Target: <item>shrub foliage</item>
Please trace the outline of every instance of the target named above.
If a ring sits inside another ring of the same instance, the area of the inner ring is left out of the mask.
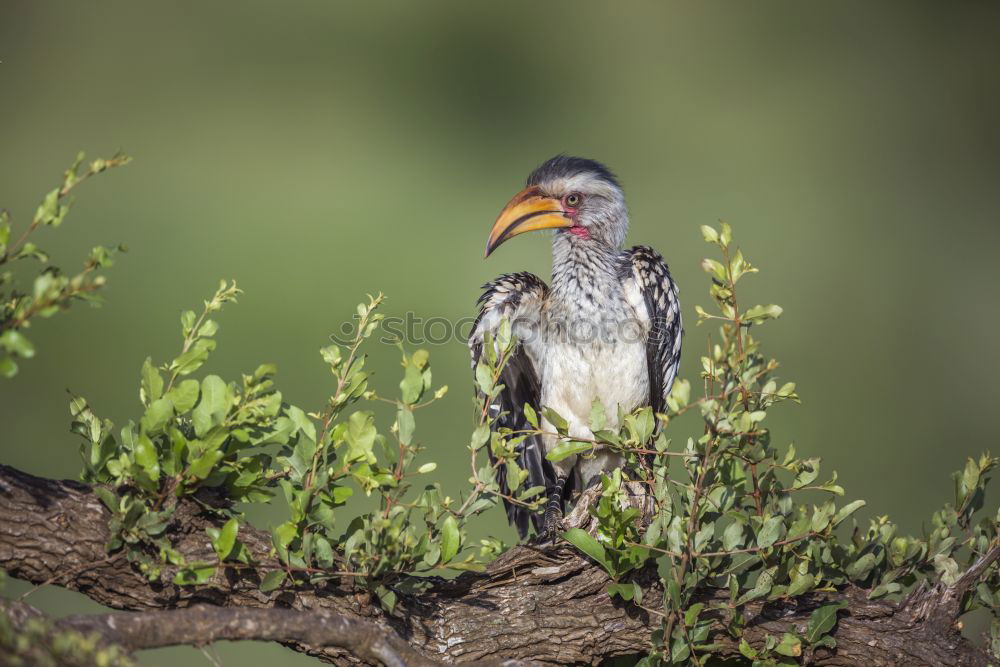
[[[403,376],[389,397],[371,386],[365,347],[379,326],[381,294],[358,305],[354,340],[318,351],[331,372],[330,395],[312,412],[286,402],[275,382],[276,369],[267,363],[235,380],[201,372],[216,346],[217,315],[241,294],[235,283],[223,282],[201,309],[182,313],[180,350],[169,362],[143,361],[139,373],[140,414],[119,428],[98,416],[82,396],[71,399],[72,430],[82,438],[83,474],[112,514],[109,552],[122,551],[150,580],[169,579],[180,585],[204,585],[222,568],[256,568],[264,591],[343,578],[378,598],[386,613],[393,614],[397,595],[420,595],[424,573],[440,569],[480,569],[506,547],[494,537],[470,544],[468,522],[505,499],[538,510],[543,489],[522,487],[527,474],[517,464],[517,446],[526,436],[543,432],[530,406],[524,406],[532,431],[492,430],[486,404],[497,391],[501,368],[518,344],[504,324],[473,375],[483,395],[468,447],[470,485],[450,492],[421,480],[436,464],[418,461],[424,451],[415,437],[415,413],[445,396],[447,386],[434,390],[428,351],[398,346]],[[767,417],[779,404],[798,401],[794,383],[778,376],[779,363],[764,352],[758,332],[783,312],[776,304],[747,307],[738,300],[740,282],[758,270],[734,243],[729,224],[700,230],[716,255],[701,264],[710,278],[710,309],[696,307],[698,323],[715,328],[701,358],[701,396],[692,398],[692,382],[677,380],[663,415],[644,408],[618,418],[619,429],[609,429],[605,406],[593,405],[590,441],[568,437],[562,417],[547,408],[543,413],[562,438],[549,459],[590,455],[597,446],[621,451],[629,464],[603,477],[589,528],[571,528],[562,536],[608,572],[608,594],[645,609],[658,622],[653,649],[643,664],[707,664],[713,653],[712,624],[721,617],[733,638],[742,636],[745,604],[858,585],[872,598],[898,596],[928,580],[950,585],[997,541],[1000,515],[983,512],[986,485],[997,460],[986,453],[955,474],[954,500],[935,513],[921,536],[902,535],[888,517],[876,516],[860,526],[854,517],[865,501],[846,501],[835,474],[823,475],[819,458],[799,458],[794,447],[774,445]],[[30,293],[17,291],[11,271],[0,275],[0,358],[0,374],[17,373],[16,358],[29,358],[35,350],[23,333],[34,317],[47,317],[77,299],[90,299],[104,282],[97,271],[111,264],[112,251],[95,247],[81,273],[69,278],[46,265]],[[80,181],[128,159],[97,160],[81,173],[82,155],[45,199],[27,229],[12,243],[8,215],[0,213],[0,264],[46,258],[27,238],[40,226],[58,226],[69,210],[65,198]],[[762,649],[743,643],[740,651],[755,665],[797,664],[806,647],[833,647],[839,604],[818,607],[804,631],[770,637]],[[190,563],[170,545],[175,509],[180,498],[192,498],[217,515],[219,528],[207,531],[216,559]],[[276,501],[287,507],[287,519],[270,530],[279,567],[266,571],[239,542],[247,505]],[[1000,656],[1000,575],[994,563],[960,601],[964,612],[981,606],[993,614],[991,649]],[[662,579],[663,599],[648,599],[631,576],[654,561]],[[637,483],[647,490],[652,509],[644,513],[626,498]],[[727,592],[727,601],[706,607],[702,592],[712,587]],[[392,422],[381,424],[372,408],[378,402],[393,406]],[[502,495],[497,479],[501,471],[513,493]]]

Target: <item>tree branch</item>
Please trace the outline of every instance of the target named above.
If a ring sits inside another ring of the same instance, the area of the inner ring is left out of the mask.
[[[408,664],[421,664],[416,656],[441,662],[595,664],[606,658],[646,652],[660,620],[632,604],[607,595],[608,575],[566,545],[549,548],[517,546],[495,560],[484,574],[467,573],[455,579],[429,578],[427,591],[410,596],[399,590],[396,610],[390,617],[346,581],[281,588],[264,594],[259,588],[262,571],[281,567],[272,556],[269,536],[246,525],[238,535],[259,568],[222,568],[207,585],[193,587],[148,580],[124,558],[107,558],[108,512],[85,484],[39,478],[0,464],[0,563],[11,575],[35,583],[54,581],[117,610],[180,610],[184,613],[164,612],[65,619],[64,623],[132,627],[122,644],[135,648],[227,638],[273,639],[330,663],[391,662],[391,655],[373,652],[387,646]],[[754,647],[762,646],[767,636],[791,630],[802,633],[814,608],[840,600],[848,602],[833,633],[837,649],[806,649],[806,663],[821,665],[987,665],[987,655],[962,636],[955,623],[958,607],[950,602],[959,598],[977,574],[971,572],[952,587],[930,587],[901,602],[867,599],[867,592],[855,588],[745,606],[745,639]],[[172,544],[190,561],[213,561],[215,556],[204,530],[214,519],[193,501],[182,501],[176,510]],[[724,656],[739,657],[738,640],[725,632],[725,611],[711,610],[717,623],[709,639]],[[654,566],[634,575],[650,601],[663,598]],[[705,590],[700,600],[725,610],[729,598],[724,591]],[[353,643],[355,629],[368,639]],[[1000,549],[992,549],[987,556],[1000,558]],[[923,613],[944,607],[945,613]]]
[[[119,646],[127,652],[178,645],[202,646],[220,640],[268,640],[282,642],[297,642],[317,647],[339,647],[366,661],[382,663],[388,667],[431,667],[441,663],[424,657],[395,635],[369,621],[341,616],[324,611],[297,611],[279,608],[226,608],[199,606],[174,610],[67,616],[52,623],[55,629],[99,635],[105,643]],[[0,610],[5,610],[16,626],[42,615],[36,609],[20,601],[0,602]]]

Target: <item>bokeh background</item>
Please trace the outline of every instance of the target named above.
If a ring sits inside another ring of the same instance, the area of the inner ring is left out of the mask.
[[[67,388],[87,397],[99,413],[120,422],[139,415],[138,370],[145,356],[167,361],[179,346],[177,313],[209,296],[220,278],[235,278],[247,294],[221,316],[220,344],[208,370],[230,377],[263,361],[274,361],[287,399],[310,409],[320,405],[331,383],[317,352],[368,291],[388,294],[387,314],[456,319],[472,314],[479,284],[502,272],[527,269],[548,276],[550,247],[542,235],[517,238],[484,263],[481,250],[494,216],[537,163],[560,151],[604,160],[622,176],[633,218],[631,242],[652,244],[664,254],[679,282],[688,324],[682,375],[696,381],[707,329],[694,326],[693,305],[707,302],[699,225],[730,221],[747,256],[763,270],[748,281],[746,302],[780,303],[786,314],[761,332],[787,379],[797,380],[804,405],[782,408],[771,422],[775,439],[837,470],[849,496],[868,499],[867,515],[890,514],[905,531],[919,532],[933,509],[953,496],[949,473],[971,455],[996,445],[1000,263],[1000,4],[983,2],[796,3],[394,2],[5,2],[0,5],[0,201],[22,225],[80,148],[95,156],[125,150],[135,162],[83,186],[64,228],[38,234],[57,265],[74,270],[91,245],[125,243],[131,248],[111,271],[103,309],[80,307],[31,329],[39,355],[0,387],[1,461],[44,476],[77,476],[77,440],[68,433]],[[436,380],[452,386],[447,399],[421,415],[417,428],[444,485],[456,493],[465,485],[471,383],[464,344],[454,341],[431,348]],[[223,645],[215,649],[224,665],[311,664],[276,645]],[[56,614],[97,608],[83,597],[49,587],[29,599]],[[379,388],[391,392],[399,378],[395,350],[372,349]],[[193,648],[143,653],[146,665],[210,664]],[[498,511],[476,529],[514,539]]]

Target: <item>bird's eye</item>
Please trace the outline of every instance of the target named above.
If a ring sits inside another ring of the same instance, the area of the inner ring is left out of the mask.
[[[582,196],[577,193],[571,193],[566,196],[564,200],[566,205],[570,207],[577,207],[582,201]]]

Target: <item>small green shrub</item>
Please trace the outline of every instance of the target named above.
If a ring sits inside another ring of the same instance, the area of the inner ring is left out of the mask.
[[[522,488],[528,474],[518,466],[516,447],[524,438],[544,432],[531,406],[523,408],[532,429],[516,432],[497,428],[486,406],[500,390],[501,371],[517,345],[507,322],[486,343],[474,379],[482,395],[468,448],[471,488],[449,496],[439,485],[420,482],[436,464],[417,460],[424,451],[415,436],[415,413],[443,397],[448,388],[434,389],[428,351],[398,345],[403,373],[396,394],[385,397],[370,385],[364,346],[379,326],[381,294],[358,305],[356,336],[346,345],[332,345],[319,351],[331,373],[330,394],[312,413],[285,402],[275,382],[276,369],[267,363],[233,381],[200,372],[216,347],[217,314],[241,294],[235,283],[224,282],[200,310],[181,314],[181,347],[176,357],[160,364],[147,357],[138,373],[142,413],[120,428],[98,417],[82,397],[71,399],[72,430],[82,437],[83,477],[112,513],[109,552],[122,551],[150,580],[170,580],[180,585],[204,585],[222,568],[256,568],[264,591],[344,578],[377,597],[390,614],[400,591],[418,595],[426,580],[409,576],[444,568],[477,570],[506,547],[495,537],[469,544],[467,523],[504,500],[538,511],[543,488]],[[708,664],[715,650],[711,630],[720,617],[733,638],[742,637],[745,605],[858,585],[871,598],[899,595],[925,581],[950,586],[997,542],[1000,515],[984,513],[985,489],[998,460],[986,453],[955,474],[955,501],[936,512],[921,537],[903,536],[886,516],[876,516],[861,528],[852,516],[865,501],[838,502],[845,493],[834,474],[822,478],[819,458],[799,458],[793,446],[775,447],[767,424],[771,408],[799,400],[793,383],[778,377],[779,362],[764,353],[757,331],[783,312],[777,305],[747,307],[737,299],[739,282],[757,270],[734,245],[729,224],[702,228],[703,237],[720,255],[701,264],[710,277],[711,311],[696,306],[698,322],[718,325],[701,359],[702,396],[692,400],[692,383],[678,379],[661,415],[644,408],[620,417],[621,429],[608,430],[604,406],[593,405],[590,440],[568,437],[565,420],[547,407],[542,412],[562,441],[547,457],[590,456],[597,446],[620,451],[628,464],[604,476],[590,512],[593,529],[570,528],[563,537],[608,572],[608,594],[645,609],[658,622],[653,649],[641,664]],[[0,374],[10,377],[35,350],[22,331],[37,317],[47,317],[80,299],[92,299],[104,282],[98,271],[110,265],[113,251],[96,247],[79,275],[66,277],[47,265],[35,279],[31,294],[17,291],[11,270],[0,277]],[[26,259],[48,260],[27,238],[40,226],[58,226],[68,211],[67,195],[80,181],[128,159],[96,160],[81,174],[82,154],[58,187],[47,195],[27,229],[12,243],[8,214],[0,212],[0,266]],[[756,665],[796,664],[805,647],[832,647],[839,603],[817,607],[805,629],[769,637],[761,649],[742,641],[741,652]],[[198,501],[219,520],[208,532],[216,557],[209,562],[189,562],[170,544],[179,500]],[[279,495],[289,517],[270,531],[278,565],[256,562],[240,539],[244,505],[269,502]],[[961,598],[961,612],[984,607],[993,615],[991,651],[1000,656],[1000,572],[993,562]],[[632,575],[655,561],[664,598],[649,600]],[[635,483],[648,490],[653,510],[646,516],[626,498]],[[373,402],[391,403],[395,414],[390,424],[377,423]],[[375,506],[359,514],[349,504],[358,493],[376,499]],[[706,607],[705,590],[724,591],[726,602]],[[35,640],[15,637],[0,623],[0,644]],[[511,492],[504,495],[496,479],[501,468]]]

